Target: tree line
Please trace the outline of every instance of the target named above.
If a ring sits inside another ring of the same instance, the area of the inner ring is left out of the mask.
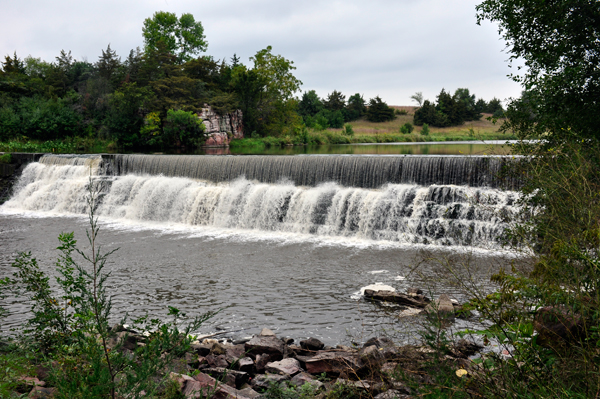
[[[378,96],[367,101],[358,93],[347,97],[336,89],[321,100],[313,89],[297,97],[302,82],[294,76],[295,65],[292,61],[274,53],[271,45],[257,52],[246,66],[235,54],[228,60],[218,60],[209,55],[201,55],[208,46],[201,23],[188,13],[178,17],[173,13],[160,11],[144,21],[142,32],[144,47],[131,50],[126,58],[122,58],[108,45],[95,62],[74,59],[70,51],[62,50],[52,63],[31,56],[21,59],[15,54],[5,56],[0,68],[0,142],[17,139],[44,141],[75,137],[115,141],[121,149],[146,149],[174,147],[196,147],[205,140],[205,128],[196,115],[206,103],[222,115],[238,109],[242,111],[246,136],[257,137],[293,135],[307,127],[318,131],[329,128],[342,128],[345,123],[362,118],[375,122],[389,121],[396,117],[396,112]],[[479,118],[481,112],[495,112],[502,109],[499,100],[495,99],[488,103],[471,96],[468,89],[458,89],[452,97],[442,89],[436,105],[426,100],[415,113],[415,125],[448,126]]]

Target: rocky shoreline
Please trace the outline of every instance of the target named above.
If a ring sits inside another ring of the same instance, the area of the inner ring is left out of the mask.
[[[426,370],[436,352],[429,347],[411,345],[397,346],[389,338],[382,336],[371,338],[360,347],[339,346],[329,347],[315,337],[297,342],[289,337],[278,337],[266,327],[259,334],[250,338],[231,341],[207,338],[193,342],[189,351],[175,362],[164,377],[176,385],[179,397],[192,398],[228,398],[249,399],[264,398],[267,391],[277,387],[284,390],[292,388],[309,392],[317,398],[342,397],[365,397],[378,399],[411,398],[418,393],[415,386],[431,383],[431,377]],[[388,291],[365,290],[365,299],[401,303],[412,308],[448,319],[454,318],[455,305],[445,294],[432,302],[418,290],[410,290],[405,294]],[[472,342],[461,340],[451,344],[445,354],[445,361],[464,374],[476,373],[477,366],[468,358],[483,348]],[[134,352],[145,340],[145,335],[117,324],[111,331],[110,348],[134,356]],[[33,385],[29,398],[52,398],[57,392],[56,388],[46,386],[43,373],[38,373],[37,378],[29,378],[25,383]]]

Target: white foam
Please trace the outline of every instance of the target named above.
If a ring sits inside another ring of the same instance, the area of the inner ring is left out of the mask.
[[[388,291],[395,292],[396,290],[395,288],[388,285],[382,284],[384,283],[376,282],[378,283],[368,285],[360,289],[360,296],[364,295],[365,290],[382,291]]]

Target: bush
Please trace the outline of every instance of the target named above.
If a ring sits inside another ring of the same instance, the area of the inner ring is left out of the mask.
[[[400,127],[400,133],[405,134],[411,134],[414,129],[413,125],[409,122],[406,123]]]
[[[366,114],[367,120],[373,122],[382,122],[389,121],[395,119],[394,109],[390,108],[378,95],[376,97],[370,100],[368,108]]]
[[[426,123],[424,123],[421,130],[420,134],[424,136],[428,136],[430,133],[429,125]]]
[[[6,153],[2,155],[0,155],[0,163],[3,163],[8,164],[12,163],[12,154],[10,153]]]
[[[352,125],[348,124],[347,123],[344,127],[344,129],[341,133],[347,136],[351,136],[350,137],[354,136],[354,131]]]

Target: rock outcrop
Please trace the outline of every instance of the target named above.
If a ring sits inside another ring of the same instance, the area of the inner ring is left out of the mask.
[[[217,114],[209,105],[205,105],[199,115],[206,127],[206,133],[208,137],[204,145],[208,147],[227,147],[232,139],[244,138],[243,127],[243,116],[241,110],[237,110],[233,112],[222,115]]]

